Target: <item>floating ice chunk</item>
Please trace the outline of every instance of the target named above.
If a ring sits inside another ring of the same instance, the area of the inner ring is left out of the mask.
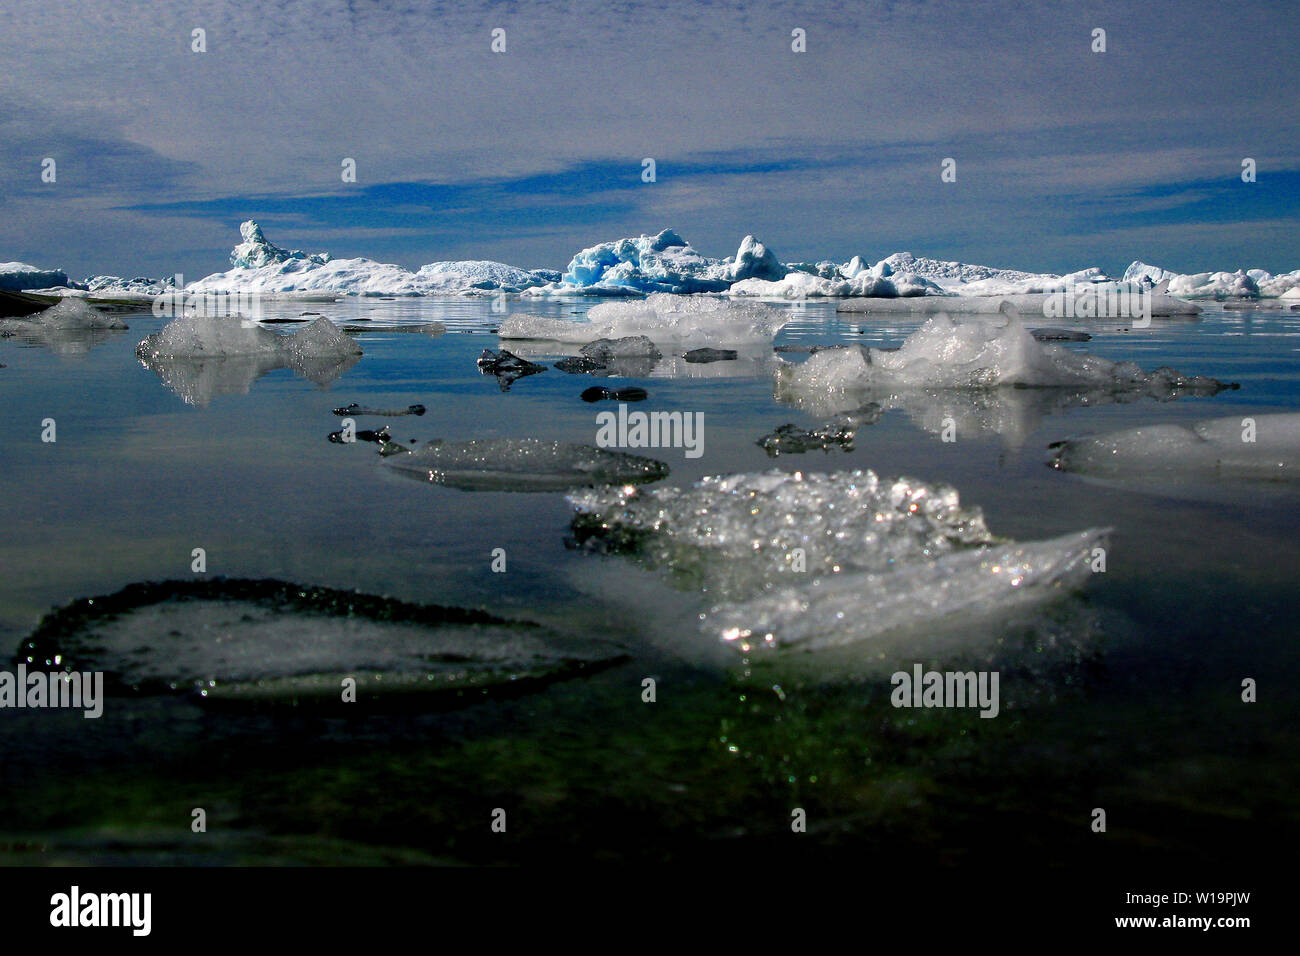
[[[383,464],[418,479],[467,490],[484,490],[529,492],[556,491],[587,485],[660,481],[668,474],[668,466],[657,460],[582,444],[534,439],[481,439],[461,442],[435,441],[410,452],[385,458]]]
[[[218,394],[246,394],[254,381],[273,370],[286,367],[324,387],[357,362],[363,351],[327,319],[319,318],[289,335],[279,335],[257,324],[232,317],[185,314],[144,339],[135,350],[144,365],[157,373],[168,387],[189,404],[206,405]]]
[[[1160,424],[1056,443],[1051,465],[1060,470],[1104,477],[1146,476],[1169,480],[1184,480],[1188,478],[1245,478],[1293,481],[1300,477],[1300,412],[1219,418],[1184,424]]]
[[[824,474],[772,472],[705,478],[689,488],[601,488],[571,493],[573,541],[588,548],[626,552],[673,575],[717,603],[702,616],[705,630],[739,650],[795,644],[810,649],[855,642],[889,630],[929,625],[958,613],[995,612],[1030,599],[1040,599],[1087,580],[1092,549],[1104,543],[1104,532],[1092,531],[1023,546],[996,540],[989,532],[979,509],[962,507],[955,489],[904,478],[884,480],[869,470]]]
[[[642,334],[615,339],[602,338],[583,346],[581,350],[582,356],[605,365],[609,365],[620,359],[629,358],[644,358],[659,359],[662,354],[656,345],[647,337]]]
[[[79,298],[69,297],[62,299],[51,307],[15,322],[34,323],[51,330],[123,330],[129,327],[118,315],[107,313],[95,308]]]
[[[0,291],[17,291],[58,287],[66,287],[69,283],[69,277],[61,270],[46,270],[20,262],[0,262]]]
[[[246,356],[282,356],[288,359],[335,357],[361,354],[360,347],[325,318],[319,318],[288,335],[279,335],[255,323],[233,317],[186,314],[175,319],[161,330],[146,337],[136,350],[141,357],[162,358],[192,358]]]
[[[932,628],[944,621],[1004,613],[1018,606],[1054,597],[1063,591],[1082,587],[1090,579],[1094,549],[1106,546],[1106,531],[1091,530],[1040,542],[983,546],[970,551],[942,555],[933,561],[913,562],[902,570],[835,575],[812,587],[785,587],[747,601],[719,605],[704,615],[704,627],[746,655],[760,648],[792,647],[807,651],[845,646],[898,632]]]
[[[900,388],[983,388],[1010,385],[1037,387],[1097,387],[1140,392],[1153,387],[1212,389],[1228,387],[1209,378],[1185,376],[1169,368],[1147,373],[1132,363],[1118,363],[1053,344],[1037,342],[1016,316],[1004,314],[998,318],[974,319],[958,323],[941,314],[930,319],[893,351],[860,347],[821,350],[801,364],[784,363],[778,367],[777,390],[808,391],[875,387]]]
[[[499,334],[502,339],[547,339],[568,343],[588,343],[598,339],[616,339],[632,336],[644,336],[656,343],[667,343],[681,348],[769,341],[791,316],[758,303],[735,303],[719,297],[654,294],[641,301],[602,303],[590,309],[587,322],[574,322],[534,316],[512,316],[502,323]]]
[[[372,595],[265,580],[230,580],[134,584],[115,594],[76,602],[47,616],[18,651],[29,667],[105,672],[107,692],[113,695],[193,694],[197,703],[264,703],[340,705],[344,677],[357,680],[357,702],[346,707],[382,707],[415,696],[421,708],[461,706],[496,696],[511,696],[611,664],[622,657],[621,648],[604,642],[567,637],[528,622],[514,621],[476,610],[407,603]]]

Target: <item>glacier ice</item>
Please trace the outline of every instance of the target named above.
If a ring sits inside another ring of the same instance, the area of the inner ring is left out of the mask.
[[[564,490],[585,485],[612,483],[636,483],[658,481],[668,474],[668,466],[657,460],[582,444],[536,439],[478,439],[466,441],[433,441],[414,450],[385,458],[383,464],[410,477],[466,490],[536,492]]]
[[[8,328],[19,330],[25,327],[37,326],[49,330],[124,330],[129,327],[118,315],[97,309],[76,297],[66,297],[48,308],[20,319],[3,320],[12,324]]]
[[[1243,478],[1290,481],[1300,478],[1300,413],[1244,415],[1190,422],[1151,425],[1090,437],[1057,442],[1050,464],[1058,470],[1102,477],[1144,477],[1179,481],[1194,478]]]
[[[652,568],[663,568],[683,587],[697,589],[711,605],[701,616],[705,632],[744,652],[787,645],[811,649],[857,642],[889,631],[928,626],[959,613],[996,612],[1027,600],[1042,599],[1086,582],[1093,548],[1104,545],[1106,531],[1092,530],[1043,542],[1016,544],[992,536],[979,509],[962,506],[955,488],[905,478],[885,479],[870,471],[822,473],[772,471],[704,478],[689,488],[608,487],[570,492],[573,543],[580,547],[631,554]]]

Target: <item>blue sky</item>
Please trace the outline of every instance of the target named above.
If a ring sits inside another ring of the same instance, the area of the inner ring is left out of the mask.
[[[1300,74],[1294,67],[1300,24],[1293,2],[1235,3],[820,2],[812,4],[706,2],[404,3],[269,0],[260,4],[5,0],[0,24],[0,257],[86,274],[202,275],[225,268],[241,219],[257,218],[278,245],[417,265],[442,258],[493,258],[524,266],[561,268],[583,245],[673,227],[707,255],[730,255],[744,234],[755,233],[787,261],[911,252],[1039,271],[1065,271],[1095,264],[1116,272],[1134,257],[1182,271],[1260,267],[1281,271],[1300,267]],[[39,180],[43,157],[57,160],[57,183]],[[944,157],[957,159],[957,182],[939,181]],[[1257,160],[1258,182],[1241,182],[1242,158]],[[357,183],[339,179],[343,157],[357,160]],[[491,30],[506,30],[506,53],[491,52]],[[640,181],[644,157],[656,160],[657,182]],[[1092,30],[1106,29],[1106,53],[1091,52]],[[807,31],[807,52],[790,50],[794,28]],[[207,53],[190,51],[195,28],[206,30]]]

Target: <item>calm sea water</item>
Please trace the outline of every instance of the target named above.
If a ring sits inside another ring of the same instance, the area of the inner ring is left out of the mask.
[[[373,444],[331,445],[335,405],[427,406],[424,417],[360,420],[360,428],[389,424],[394,439],[534,437],[593,443],[598,410],[577,397],[588,385],[616,383],[549,370],[502,389],[474,365],[501,319],[486,300],[422,300],[273,305],[288,316],[315,309],[338,321],[444,322],[446,335],[362,332],[363,358],[325,389],[285,369],[271,372],[238,392],[191,405],[133,356],[137,342],[164,323],[151,316],[129,316],[130,330],[50,343],[0,340],[0,442],[5,490],[0,502],[0,642],[13,649],[50,608],[140,581],[191,577],[191,549],[205,549],[209,576],[275,578],[445,604],[484,607],[628,645],[627,665],[529,697],[439,714],[342,719],[290,714],[215,715],[182,698],[115,701],[98,722],[51,712],[0,712],[0,853],[10,862],[374,862],[694,859],[901,849],[922,860],[956,864],[987,853],[1061,866],[1122,864],[1149,857],[1228,864],[1250,861],[1263,831],[1288,839],[1296,811],[1296,624],[1300,543],[1294,486],[1260,483],[1097,484],[1047,468],[1049,442],[1143,424],[1300,410],[1300,312],[1206,310],[1197,321],[1159,321],[1142,331],[1093,323],[1089,352],[1241,383],[1218,396],[1045,411],[1017,398],[1001,411],[999,426],[946,443],[926,427],[949,398],[902,405],[859,432],[853,450],[769,458],[754,442],[782,423],[812,424],[818,418],[775,399],[769,358],[683,368],[692,375],[616,380],[648,389],[644,409],[704,413],[704,456],[660,449],[674,485],[729,471],[861,468],[953,484],[999,534],[1027,541],[1100,525],[1115,528],[1109,566],[1078,600],[1088,623],[1060,625],[1075,650],[1036,671],[1017,649],[1018,707],[990,722],[966,713],[893,711],[881,677],[717,669],[684,650],[695,638],[660,625],[690,610],[689,600],[622,559],[565,549],[570,512],[561,494],[469,492],[404,480],[380,468]],[[776,344],[899,344],[922,318],[835,314],[833,304],[810,304],[777,336]],[[509,839],[493,842],[485,821],[497,805],[517,811]],[[561,316],[585,310],[587,303],[510,304],[510,310]],[[792,806],[809,810],[809,832],[795,850],[786,842]],[[980,622],[980,645],[1014,644],[1020,631]],[[1089,830],[1091,808],[1107,807],[1113,822],[1104,848]],[[211,833],[191,840],[190,809],[208,807]],[[1244,677],[1259,681],[1259,704],[1239,701]],[[658,678],[659,701],[642,703],[641,680]],[[508,573],[491,573],[491,551],[508,551]],[[57,442],[40,441],[45,418],[57,421]]]

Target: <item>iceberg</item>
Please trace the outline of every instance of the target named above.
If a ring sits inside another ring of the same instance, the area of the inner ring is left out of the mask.
[[[820,473],[773,471],[708,477],[686,489],[610,487],[571,492],[573,544],[586,549],[627,553],[714,602],[701,616],[703,631],[746,654],[760,648],[796,646],[809,650],[856,643],[891,631],[930,626],[959,614],[998,612],[1021,602],[1041,600],[1087,581],[1093,549],[1104,545],[1106,532],[1096,529],[1041,542],[1018,544],[995,538],[987,529],[981,510],[962,506],[955,488],[905,478],[885,479],[870,471]]]
[[[642,236],[601,243],[583,250],[573,257],[559,281],[531,290],[529,294],[557,295],[638,296],[653,293],[687,294],[724,291],[731,283],[731,262],[704,257],[672,230],[666,229],[654,236]],[[769,262],[764,248],[759,265],[766,267]],[[751,243],[748,252],[753,253],[760,244]]]
[[[1181,481],[1191,478],[1250,479],[1293,481],[1300,477],[1300,412],[1234,416],[1193,422],[1150,425],[1087,438],[1072,439],[1054,444],[1050,465],[1058,470],[1102,477],[1142,477]]]
[[[55,287],[66,287],[70,283],[67,274],[61,270],[46,270],[20,262],[0,262],[0,291],[9,291],[14,292]]]
[[[586,344],[601,339],[617,339],[632,336],[645,336],[653,342],[686,348],[770,341],[777,331],[791,319],[790,315],[758,303],[737,303],[717,296],[689,296],[654,292],[643,300],[631,302],[605,302],[590,308],[585,322],[526,315],[511,316],[502,323],[498,333],[502,339],[539,339],[571,344]]]
[[[667,476],[669,466],[657,460],[582,444],[536,439],[478,439],[461,442],[436,440],[411,451],[384,458],[383,464],[408,477],[470,491],[497,491],[530,492],[559,491],[586,485],[611,483],[628,484],[657,481]]]
[[[1157,285],[1167,282],[1167,291],[1170,295],[1190,299],[1265,298],[1279,298],[1285,296],[1289,291],[1300,287],[1300,270],[1274,275],[1266,270],[1259,269],[1181,274],[1134,260],[1125,271],[1123,279]]]
[[[240,225],[242,241],[231,253],[231,271],[208,276],[186,286],[187,293],[238,292],[274,295],[407,296],[438,295],[484,295],[524,290],[548,280],[504,263],[482,260],[436,262],[423,266],[415,273],[396,264],[377,262],[367,258],[336,259],[325,253],[310,255],[299,250],[285,250],[268,241],[258,223],[250,220]]]

